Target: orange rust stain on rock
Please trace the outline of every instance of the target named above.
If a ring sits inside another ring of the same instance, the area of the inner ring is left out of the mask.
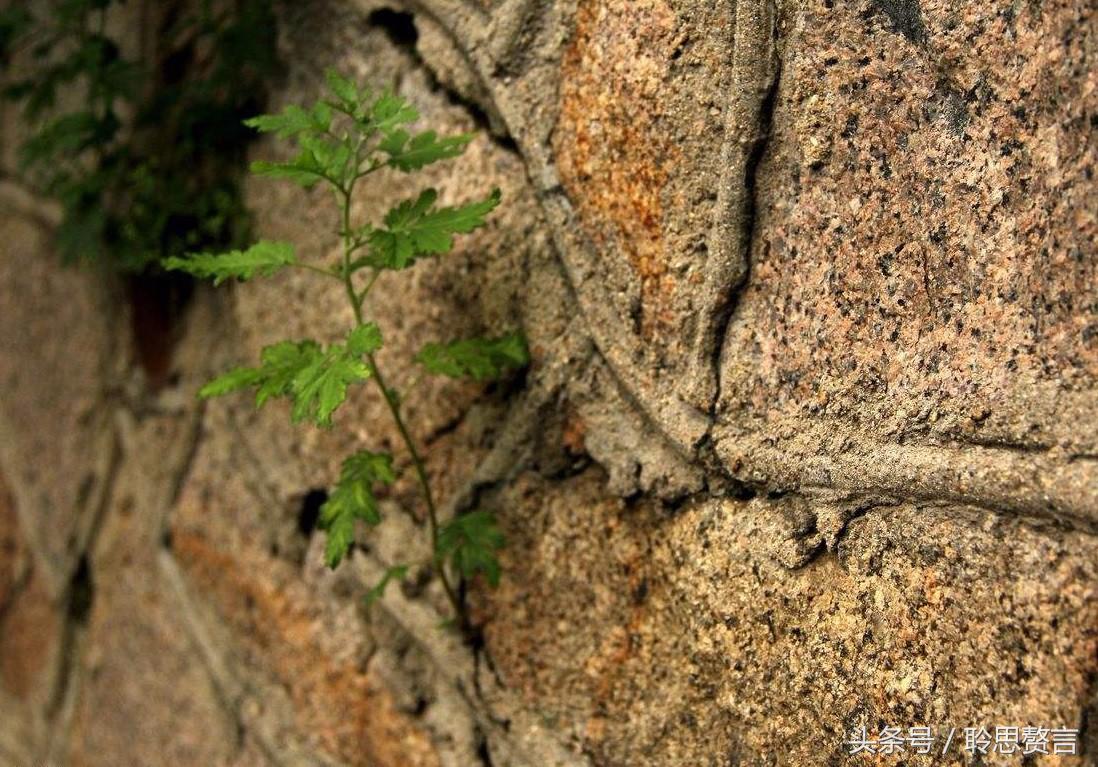
[[[42,578],[32,575],[27,584],[14,595],[0,625],[0,681],[6,690],[21,700],[28,700],[48,669],[61,633],[61,621]]]
[[[675,284],[664,255],[661,193],[675,167],[678,153],[660,123],[664,119],[661,89],[676,43],[676,16],[663,0],[582,0],[577,11],[574,36],[563,60],[559,122],[552,138],[561,182],[581,214],[586,233],[602,251],[614,248],[627,255],[641,282],[641,329],[646,338],[671,320],[667,303]]]
[[[0,475],[0,686],[20,700],[27,700],[47,669],[61,631],[60,619],[43,580],[30,565],[28,551],[21,534],[12,496]]]
[[[586,453],[586,441],[587,425],[580,414],[570,406],[566,414],[562,432],[562,442],[566,450],[573,455],[578,456]]]
[[[4,610],[9,601],[13,598],[22,565],[26,555],[15,512],[14,502],[2,475],[0,475],[0,613]]]
[[[410,718],[399,711],[391,693],[367,671],[347,660],[335,660],[318,644],[319,620],[308,604],[254,575],[254,570],[232,556],[216,549],[204,538],[191,532],[175,531],[172,548],[193,580],[219,607],[246,647],[260,656],[290,692],[302,728],[316,736],[322,749],[352,764],[373,767],[435,767],[440,763],[427,735]]]
[[[596,653],[586,660],[585,672],[594,679],[593,698],[601,704],[610,704],[614,699],[616,690],[630,674],[630,662],[642,654],[648,628],[653,623],[653,617],[645,604],[637,603],[630,606],[625,622],[613,626],[605,635]],[[639,556],[629,556],[623,564],[623,569],[628,575],[628,593],[636,594],[643,584],[646,591],[648,580],[645,574],[645,561]]]

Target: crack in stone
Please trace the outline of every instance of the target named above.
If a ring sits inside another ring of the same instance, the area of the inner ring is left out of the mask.
[[[53,685],[43,710],[46,720],[50,722],[50,735],[46,743],[46,761],[51,762],[67,750],[79,689],[81,663],[84,653],[86,627],[94,596],[94,582],[88,553],[93,549],[104,524],[121,468],[123,453],[117,426],[111,426],[109,455],[99,497],[88,526],[82,536],[80,553],[68,578],[63,600],[65,606],[59,639]],[[76,601],[82,597],[87,603],[78,605]],[[82,594],[81,583],[88,592]]]
[[[725,132],[720,153],[721,178],[718,187],[714,218],[707,240],[708,250],[698,310],[702,313],[691,352],[688,398],[693,405],[713,415],[720,390],[720,362],[727,330],[750,271],[750,257],[756,225],[757,199],[757,171],[766,150],[771,131],[781,66],[777,52],[776,9],[772,0],[738,0],[732,3],[731,94],[725,108]]]
[[[464,110],[472,119],[478,130],[482,131],[501,149],[510,153],[520,153],[506,122],[501,116],[484,74],[474,61],[467,46],[461,43],[456,27],[457,12],[440,7],[454,3],[431,2],[427,0],[401,0],[400,5],[413,13],[421,13],[437,25],[450,39],[469,72],[474,77],[476,90],[483,96],[486,103],[481,103],[471,96],[460,92],[444,81],[414,44],[402,46],[412,59],[413,66],[423,71],[429,79],[429,87],[444,94],[451,104]],[[464,13],[477,16],[485,26],[489,20],[477,9],[463,3],[458,3]]]
[[[304,747],[299,743],[278,743],[285,735],[270,732],[249,722],[242,712],[243,704],[251,698],[259,696],[260,691],[253,689],[232,670],[227,660],[217,648],[204,619],[200,616],[181,569],[172,552],[166,549],[159,552],[157,562],[160,571],[168,583],[169,589],[179,606],[180,618],[191,644],[212,684],[219,704],[235,726],[239,748],[243,748],[245,736],[249,735],[271,763],[277,767],[341,767],[340,763]]]
[[[371,608],[383,610],[392,622],[412,644],[420,648],[438,676],[440,686],[447,686],[456,693],[474,726],[483,732],[499,732],[501,742],[510,750],[510,763],[523,764],[545,763],[530,759],[532,753],[553,753],[557,758],[553,763],[565,767],[590,767],[589,762],[566,750],[564,746],[550,734],[529,732],[520,744],[506,737],[511,725],[510,720],[497,714],[498,709],[522,711],[522,705],[502,685],[494,694],[500,698],[499,705],[493,706],[488,703],[477,674],[478,661],[476,648],[448,633],[437,630],[444,617],[427,596],[410,598],[399,589],[389,589]],[[377,582],[388,565],[372,552],[361,551],[351,560],[356,580],[363,584]],[[447,737],[443,731],[439,737]]]

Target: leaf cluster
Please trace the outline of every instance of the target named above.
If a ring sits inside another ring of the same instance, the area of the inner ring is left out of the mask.
[[[415,358],[428,372],[453,378],[470,378],[479,381],[501,378],[508,371],[523,367],[529,362],[529,354],[524,336],[516,331],[497,338],[478,338],[461,340],[445,344],[427,343]]]
[[[380,332],[374,322],[355,327],[344,342],[324,347],[314,341],[284,341],[266,347],[262,350],[259,367],[237,367],[207,383],[199,392],[201,399],[218,396],[242,389],[255,389],[257,408],[272,398],[285,397],[292,401],[291,417],[294,422],[309,421],[320,427],[331,427],[333,414],[345,400],[348,386],[368,379],[372,375],[371,365],[362,359],[380,348],[382,341]]]
[[[493,515],[486,511],[479,510],[455,518],[440,529],[436,554],[441,561],[450,560],[464,577],[472,577],[478,573],[483,573],[490,584],[494,586],[498,585],[501,573],[497,553],[504,545],[504,538]]]
[[[361,451],[344,460],[340,479],[330,496],[320,509],[320,525],[327,531],[328,537],[325,550],[325,560],[329,567],[336,568],[346,555],[354,539],[355,522],[360,520],[369,525],[378,525],[381,521],[373,488],[377,483],[392,484],[396,478],[392,465],[392,457],[386,454]]]
[[[257,174],[287,179],[306,188],[325,180],[339,190],[349,190],[358,179],[383,167],[391,167],[407,172],[422,168],[431,163],[458,156],[473,137],[470,132],[441,138],[433,130],[411,133],[403,127],[419,120],[419,112],[406,100],[388,91],[376,94],[360,87],[334,70],[327,72],[329,95],[307,109],[296,105],[287,106],[281,113],[264,115],[247,120],[245,124],[261,132],[275,134],[278,138],[292,140],[298,149],[295,158],[287,162],[256,162],[251,169]]]

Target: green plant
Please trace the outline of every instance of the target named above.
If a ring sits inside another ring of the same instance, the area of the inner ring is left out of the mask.
[[[209,382],[199,393],[205,398],[245,389],[255,389],[257,407],[278,396],[291,400],[291,419],[330,428],[333,414],[345,400],[349,386],[371,380],[386,404],[407,451],[422,492],[435,567],[458,619],[468,622],[448,567],[464,578],[480,573],[494,586],[501,575],[497,554],[504,542],[492,514],[480,509],[442,524],[424,464],[402,415],[400,394],[386,382],[376,356],[383,343],[380,327],[366,316],[370,293],[380,273],[408,268],[421,258],[450,252],[456,235],[478,229],[501,199],[498,188],[481,200],[454,207],[437,206],[437,192],[432,188],[393,207],[378,225],[352,221],[351,204],[357,183],[384,168],[408,173],[463,153],[473,134],[441,137],[431,130],[412,134],[405,127],[419,120],[418,112],[402,98],[388,92],[375,96],[335,72],[328,72],[329,96],[307,109],[290,105],[280,114],[259,116],[245,122],[254,129],[296,142],[297,154],[290,163],[255,162],[252,170],[259,175],[289,180],[305,188],[324,183],[334,191],[339,210],[338,232],[342,245],[342,259],[327,269],[299,261],[291,243],[262,241],[244,250],[168,258],[165,267],[219,282],[270,274],[285,267],[301,268],[339,283],[353,311],[354,325],[343,341],[324,346],[314,340],[286,341],[263,348],[258,367],[238,367]],[[334,569],[344,558],[352,545],[357,522],[374,525],[382,522],[373,488],[395,481],[392,455],[362,450],[345,459],[339,480],[321,509],[320,522],[327,534],[326,561]],[[477,338],[424,346],[413,359],[428,373],[487,381],[528,363],[526,340],[517,332],[495,338]],[[368,594],[370,602],[380,596],[388,583],[405,575],[409,563],[395,564]]]
[[[166,256],[180,255],[192,249],[236,247],[248,239],[248,217],[240,195],[246,147],[253,134],[241,125],[241,119],[262,109],[263,84],[278,72],[275,19],[268,0],[130,0],[53,0],[37,4],[19,3],[0,12],[0,63],[3,67],[3,96],[22,105],[23,118],[36,130],[20,149],[20,172],[35,190],[60,201],[63,215],[57,231],[57,244],[65,261],[94,260],[125,272],[142,272]],[[116,11],[144,21],[137,31],[145,40],[125,40],[136,27],[108,23]]]

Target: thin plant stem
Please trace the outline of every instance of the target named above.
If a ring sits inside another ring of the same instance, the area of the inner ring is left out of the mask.
[[[386,386],[384,377],[379,368],[373,354],[368,354],[367,358],[374,380],[387,404],[413,462],[414,467],[426,504],[428,515],[428,522],[432,551],[437,551],[439,528],[438,516],[424,463],[414,444],[399,409],[399,405],[393,392]],[[464,623],[465,615],[462,605],[447,575],[444,563],[439,562],[437,568],[446,594],[459,619]]]
[[[326,277],[338,280],[342,282],[341,276],[335,272],[330,270],[308,264],[297,262],[299,263],[288,264],[288,266],[305,270],[319,274]]]
[[[373,379],[386,403],[412,461],[427,509],[427,517],[432,552],[437,551],[439,528],[438,515],[425,465],[408,430],[400,411],[399,403],[394,392],[386,385],[384,376],[373,354],[367,354],[366,359]],[[376,270],[367,287],[360,296],[356,292],[350,267],[352,251],[352,243],[350,223],[351,194],[354,184],[353,180],[346,190],[341,190],[342,200],[343,262],[342,277],[347,295],[353,309],[356,325],[361,326],[364,322],[362,303],[378,274]],[[464,608],[447,574],[444,563],[439,562],[437,567],[442,585],[459,621],[464,625],[467,621]]]

